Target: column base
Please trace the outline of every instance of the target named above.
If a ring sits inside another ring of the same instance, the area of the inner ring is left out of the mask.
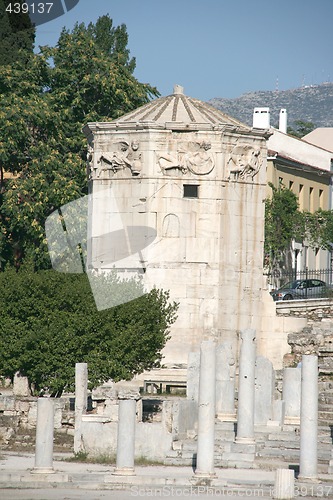
[[[35,467],[29,472],[32,474],[51,474],[55,473],[55,469],[54,471],[53,467]]]
[[[125,467],[121,468],[116,468],[112,473],[112,475],[129,476],[134,476],[136,475],[135,470],[136,469],[128,467]]]
[[[199,471],[195,471],[194,476],[196,478],[208,479],[212,479],[217,478],[217,474],[214,472],[211,473],[207,472]]]
[[[217,418],[219,421],[230,422],[235,422],[237,421],[236,414],[234,413],[227,414],[225,413],[217,413]]]
[[[297,481],[302,482],[320,483],[321,481],[319,480],[317,475],[311,476],[302,476],[300,475],[297,477]]]
[[[295,425],[300,425],[300,417],[292,416],[285,416],[284,420],[284,424]]]
[[[255,444],[255,439],[253,438],[237,437],[235,439],[235,443],[248,444]]]

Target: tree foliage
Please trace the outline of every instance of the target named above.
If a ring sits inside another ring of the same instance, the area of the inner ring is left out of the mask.
[[[139,83],[132,74],[136,60],[130,59],[127,47],[128,36],[125,26],[114,27],[109,16],[103,16],[94,24],[77,24],[72,31],[63,30],[56,47],[42,47],[40,54],[29,54],[29,64],[23,65],[21,61],[0,67],[0,246],[2,263],[10,262],[18,268],[26,257],[33,258],[36,270],[51,267],[46,246],[44,224],[47,216],[56,209],[86,193],[86,142],[81,128],[89,121],[109,121],[149,101],[151,97],[158,94],[157,90],[149,85]],[[17,178],[4,181],[4,172],[12,172]]]
[[[32,24],[28,13],[23,13],[20,8],[19,12],[9,12],[7,8],[10,1],[0,0],[0,65],[7,65],[19,61],[20,63],[25,65],[33,51],[35,38],[35,29]],[[24,0],[16,0],[16,4],[20,3],[20,4],[24,3]]]
[[[303,137],[312,131],[317,127],[314,123],[301,120],[295,120],[294,124],[294,128],[290,127],[288,127],[287,131],[290,135],[301,138]]]
[[[305,231],[305,236],[310,247],[315,248],[320,248],[332,251],[333,245],[333,210],[326,210],[318,209],[315,213],[303,212]]]
[[[268,183],[272,190],[272,197],[265,199],[265,255],[270,267],[274,267],[281,256],[290,246],[292,238],[302,235],[303,224],[301,214],[298,209],[298,201],[296,195],[282,184],[277,189],[273,184]]]
[[[75,362],[87,362],[89,366],[89,383],[92,388],[111,378],[116,381],[123,379],[130,379],[136,374],[159,365],[162,358],[161,352],[168,338],[168,329],[175,319],[177,304],[169,302],[169,293],[155,289],[128,303],[102,311],[97,311],[87,277],[83,274],[62,274],[52,270],[36,272],[23,269],[18,272],[11,269],[0,274],[0,286],[2,292],[0,298],[0,375],[12,378],[17,371],[27,377],[36,394],[46,390],[58,396],[64,391],[74,390]],[[112,274],[104,278],[103,286],[113,290],[116,279],[118,292],[126,295],[128,287],[137,287],[142,290],[142,283],[132,280],[120,282],[116,275]]]
[[[265,264],[271,269],[286,261],[286,254],[291,248],[291,244],[292,240],[303,241],[308,246],[312,248],[320,248],[328,250],[332,250],[333,244],[333,211],[319,209],[313,213],[299,210],[297,196],[282,184],[277,189],[273,184],[268,183],[272,190],[272,197],[265,199],[265,241],[264,245],[265,257]]]

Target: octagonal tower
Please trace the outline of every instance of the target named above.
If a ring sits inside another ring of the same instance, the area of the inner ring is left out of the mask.
[[[269,131],[250,128],[204,102],[185,96],[182,87],[175,86],[173,94],[159,98],[113,121],[89,123],[83,128],[88,140],[88,166],[89,188],[95,201],[91,203],[89,215],[91,234],[88,262],[89,267],[99,270],[110,270],[116,262],[124,262],[116,267],[141,274],[147,287],[154,286],[170,291],[171,298],[179,302],[178,318],[171,330],[171,338],[164,351],[166,365],[187,363],[188,352],[197,348],[202,339],[211,337],[236,341],[240,329],[250,327],[260,330],[260,309],[263,272],[264,205],[266,178],[266,140]],[[138,245],[133,256],[111,254],[103,234],[112,231],[113,198],[116,200],[117,209],[128,226],[150,227],[154,235],[146,244]]]

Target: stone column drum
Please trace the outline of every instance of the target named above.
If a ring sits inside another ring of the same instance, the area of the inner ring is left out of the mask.
[[[276,471],[274,489],[273,498],[280,500],[290,500],[294,498],[295,487],[294,486],[295,482],[294,475],[294,471],[289,469],[277,469]]]
[[[237,433],[236,442],[249,443],[254,443],[254,413],[255,391],[255,372],[256,350],[256,331],[252,329],[244,329],[240,334],[242,342],[240,350],[239,367],[238,407],[237,426]]]
[[[35,465],[31,472],[34,473],[54,473],[53,464],[53,447],[54,425],[54,402],[52,398],[38,398],[37,403],[37,413],[36,434],[35,457]]]
[[[315,355],[302,355],[301,380],[301,406],[300,429],[300,467],[299,478],[316,479],[317,475],[318,447],[318,357]]]
[[[135,437],[136,415],[136,399],[119,399],[118,421],[117,442],[117,449],[116,468],[113,474],[120,475],[135,475],[134,463],[135,449]]]
[[[197,461],[195,475],[201,477],[215,477],[214,466],[214,442],[215,420],[215,399],[216,355],[216,347],[213,340],[209,340],[201,342],[200,355],[200,368],[199,389],[198,412],[198,427],[197,450]]]

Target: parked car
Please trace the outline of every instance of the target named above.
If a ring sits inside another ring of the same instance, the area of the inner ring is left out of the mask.
[[[330,286],[323,281],[316,279],[304,279],[300,280],[296,280],[289,282],[282,286],[278,289],[271,292],[274,301],[286,300],[311,298],[326,297],[332,289]]]

